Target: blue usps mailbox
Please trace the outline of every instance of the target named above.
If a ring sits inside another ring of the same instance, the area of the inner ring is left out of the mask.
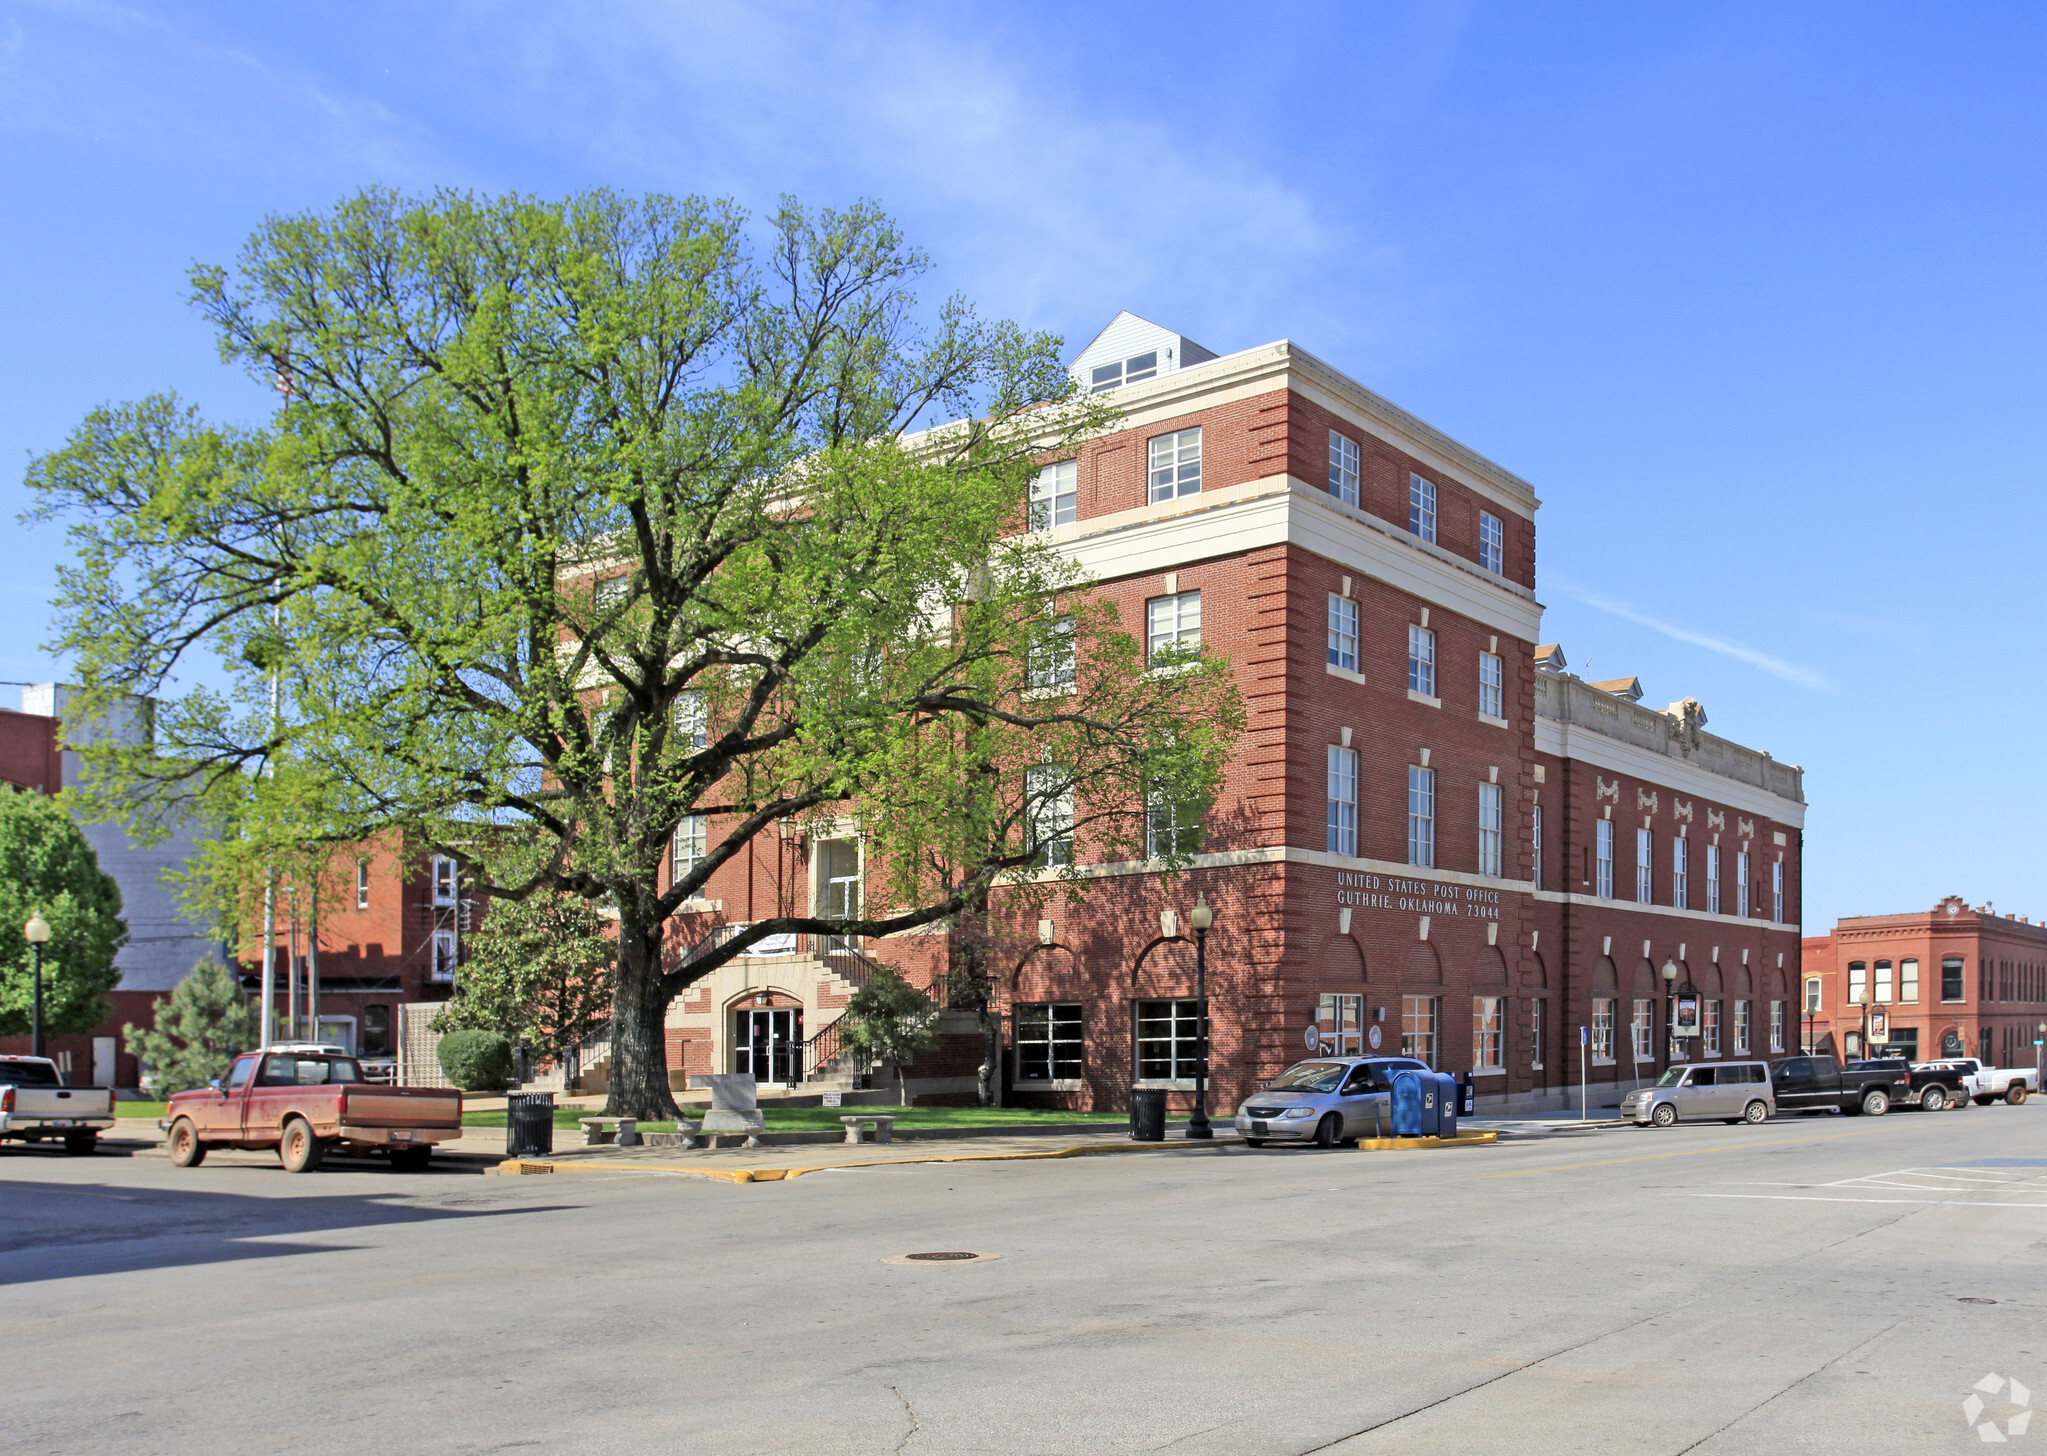
[[[1391,1096],[1393,1135],[1397,1137],[1411,1137],[1435,1135],[1440,1099],[1434,1073],[1412,1069],[1395,1072]]]

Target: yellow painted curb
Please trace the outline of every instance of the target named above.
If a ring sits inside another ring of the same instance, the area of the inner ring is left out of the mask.
[[[1071,1146],[1052,1150],[1021,1152],[937,1154],[906,1158],[876,1159],[853,1163],[835,1163],[802,1167],[739,1169],[696,1168],[669,1164],[614,1164],[510,1159],[484,1171],[504,1176],[567,1172],[655,1173],[707,1178],[736,1184],[791,1180],[807,1174],[846,1168],[882,1167],[928,1163],[1055,1159],[1123,1152],[1172,1151],[1224,1144],[1180,1141],[1171,1143],[1121,1143]],[[1438,1140],[1403,1140],[1418,1146]],[[1490,1140],[1493,1134],[1473,1134]]]
[[[1357,1149],[1365,1151],[1438,1149],[1471,1146],[1489,1145],[1497,1142],[1498,1134],[1495,1130],[1458,1133],[1447,1139],[1436,1136],[1359,1139],[1356,1145]]]

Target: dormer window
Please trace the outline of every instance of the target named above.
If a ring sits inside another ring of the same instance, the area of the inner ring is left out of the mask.
[[[1154,377],[1159,373],[1160,355],[1159,350],[1151,350],[1116,363],[1095,367],[1091,372],[1090,393],[1101,392]]]

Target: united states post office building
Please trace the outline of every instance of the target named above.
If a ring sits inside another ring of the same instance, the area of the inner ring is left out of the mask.
[[[1534,487],[1285,340],[1221,355],[1125,312],[1073,364],[1084,386],[1113,393],[1120,419],[1069,457],[1044,463],[1032,523],[1085,568],[1154,647],[1198,641],[1233,665],[1249,728],[1199,832],[1193,868],[1165,877],[1155,861],[1092,863],[1084,840],[1073,851],[1089,887],[1084,902],[1005,918],[999,969],[1007,1101],[1088,1109],[1122,1108],[1132,1087],[1159,1087],[1188,1106],[1201,1045],[1188,910],[1202,896],[1217,914],[1207,941],[1212,1107],[1225,1107],[1309,1052],[1403,1052],[1475,1078],[1482,1107],[1528,1109],[1576,1104],[1582,1070],[1597,1100],[1659,1072],[1666,1058],[1764,1055],[1796,1047],[1802,790],[1801,769],[1715,734],[1696,700],[1650,706],[1635,678],[1585,682],[1541,629]],[[729,1063],[742,1033],[730,1010],[785,1000],[814,1035],[843,1007],[843,986],[791,963],[779,985],[735,962],[670,1014],[696,1065]],[[1702,1035],[1673,1047],[1659,1035],[1667,965],[1703,999]],[[857,876],[858,836],[807,855],[796,894],[826,895],[830,864]],[[943,936],[874,941],[872,956],[937,970]]]

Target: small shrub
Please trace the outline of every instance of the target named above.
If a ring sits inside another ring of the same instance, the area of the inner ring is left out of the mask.
[[[439,1040],[438,1057],[443,1072],[455,1086],[466,1092],[498,1092],[508,1087],[513,1065],[512,1048],[506,1038],[494,1032],[464,1029],[448,1032]]]

